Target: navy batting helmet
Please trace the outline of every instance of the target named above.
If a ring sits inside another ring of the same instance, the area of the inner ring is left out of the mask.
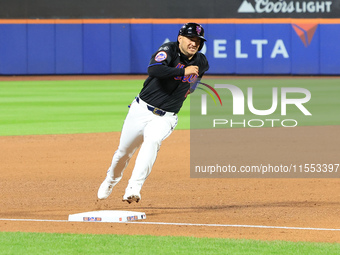
[[[187,23],[183,25],[179,31],[178,35],[180,35],[188,37],[199,37],[201,40],[200,46],[198,50],[199,51],[202,49],[206,40],[204,37],[204,30],[202,26],[196,23]]]

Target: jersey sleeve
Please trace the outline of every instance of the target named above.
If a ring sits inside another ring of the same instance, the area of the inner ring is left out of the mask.
[[[205,72],[209,70],[209,66],[210,67],[207,59],[205,55],[203,54],[199,55],[201,56],[200,65],[199,78],[202,78]]]
[[[150,62],[149,61],[148,72],[149,76],[164,79],[179,76],[184,76],[184,69],[174,67],[170,66],[171,62],[176,56],[175,54],[177,54],[176,49],[169,44],[163,44],[152,56]]]
[[[193,84],[191,84],[188,94],[192,94],[195,91],[201,80],[206,71],[210,70],[209,69],[209,65],[206,56],[203,54],[201,54],[200,57],[199,65],[200,67],[199,72],[199,76],[195,81]]]

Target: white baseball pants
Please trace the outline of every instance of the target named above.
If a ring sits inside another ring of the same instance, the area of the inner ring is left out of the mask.
[[[135,165],[129,182],[128,187],[131,187],[135,190],[140,191],[146,179],[150,173],[155,161],[162,142],[165,139],[170,135],[176,126],[178,118],[176,114],[168,112],[163,116],[155,115],[152,111],[148,110],[146,103],[139,98],[139,104],[135,99],[132,103],[123,125],[119,145],[117,150],[114,154],[111,165],[108,170],[107,175],[107,179],[114,183],[118,183],[121,179],[124,171],[135,151],[141,146],[140,150],[136,159]]]

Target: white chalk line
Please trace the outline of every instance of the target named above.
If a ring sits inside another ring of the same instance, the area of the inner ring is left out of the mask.
[[[185,223],[175,223],[155,222],[138,222],[132,221],[127,223],[136,224],[165,225],[187,226],[193,226],[214,227],[226,227],[247,228],[253,228],[274,229],[278,229],[299,230],[305,230],[334,231],[340,231],[340,229],[322,228],[317,228],[297,227],[276,226],[255,225],[243,225],[223,224],[205,224]]]
[[[35,222],[70,222],[67,220],[56,220],[40,219],[18,219],[4,218],[0,218],[0,221],[20,221]]]
[[[134,224],[157,225],[161,225],[182,226],[188,226],[211,227],[224,227],[245,228],[249,228],[272,229],[276,229],[297,230],[302,230],[325,231],[340,231],[340,229],[326,228],[322,228],[300,227],[277,226],[254,225],[248,225],[226,224],[209,224],[187,223],[181,223],[159,222],[151,222],[135,221],[132,221],[128,222],[114,222],[110,223],[117,223],[121,224],[123,223]],[[59,220],[37,219],[12,219],[0,218],[0,221],[15,221],[38,222],[66,222],[81,223],[77,221]],[[88,223],[90,222],[85,222]]]

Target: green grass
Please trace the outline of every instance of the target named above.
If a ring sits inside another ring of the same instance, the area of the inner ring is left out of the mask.
[[[141,89],[143,84],[143,80],[124,80],[76,81],[20,81],[0,82],[0,107],[1,111],[0,120],[0,135],[60,134],[86,133],[97,132],[105,132],[120,131],[124,120],[128,111],[128,106]],[[181,119],[178,125],[178,129],[188,128],[189,122],[189,104],[187,103],[180,114],[188,116]]]
[[[185,255],[190,254],[339,254],[340,250],[340,244],[313,243],[301,242],[271,241],[241,240],[214,238],[205,238],[161,236],[139,236],[117,235],[63,234],[31,233],[22,233],[0,232],[0,254],[66,254],[70,255],[75,254],[181,254]]]
[[[120,131],[124,119],[128,110],[128,106],[139,91],[141,87],[142,81],[125,81],[36,81],[4,82],[0,82],[0,106],[2,113],[0,116],[0,135],[18,135],[41,134],[62,134]]]
[[[128,110],[128,106],[141,89],[143,84],[143,80],[83,80],[73,81],[12,81],[0,82],[0,135],[61,134],[104,132],[120,131]],[[338,112],[340,108],[340,85],[339,79],[312,78],[306,79],[277,79],[235,79],[204,79],[205,82],[211,85],[218,84],[232,84],[241,88],[245,95],[245,115],[239,116],[232,116],[232,100],[230,92],[218,90],[222,97],[223,107],[215,106],[212,100],[208,98],[209,113],[207,117],[216,118],[234,119],[236,121],[244,119],[297,119],[300,125],[339,125]],[[250,113],[246,105],[247,99],[246,87],[253,87],[254,97],[254,107],[261,110],[270,108],[272,97],[271,91],[273,87],[279,87],[279,96],[281,87],[299,87],[308,89],[312,95],[312,99],[304,106],[311,112],[313,116],[304,116],[295,106],[287,105],[287,116],[281,116],[280,107],[280,96],[277,110],[270,116],[257,116]],[[179,114],[179,121],[177,129],[190,129],[190,97],[192,97],[191,116],[195,116],[195,110],[200,116],[200,101],[196,102],[194,98],[199,99],[202,91],[198,90],[193,95],[189,96]],[[199,123],[212,123],[203,119],[199,118]]]

